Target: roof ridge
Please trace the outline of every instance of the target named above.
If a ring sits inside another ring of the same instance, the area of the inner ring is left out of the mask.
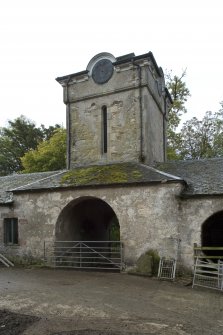
[[[182,181],[183,179],[177,176],[167,173],[164,172],[159,170],[147,165],[143,164],[140,164],[147,168],[158,173],[167,177],[174,178],[172,179],[180,180]]]
[[[63,170],[58,173],[54,174],[53,174],[44,178],[36,180],[36,181],[23,185],[20,186],[10,190],[8,191],[14,191],[19,189],[23,189],[21,188],[26,187],[34,184],[45,180],[49,178],[54,177],[61,174],[65,172],[67,170]]]

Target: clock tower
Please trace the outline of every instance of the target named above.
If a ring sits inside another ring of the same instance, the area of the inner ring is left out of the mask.
[[[150,164],[154,161],[165,161],[166,153],[166,126],[168,115],[168,109],[171,103],[171,98],[165,86],[163,71],[157,64],[151,52],[138,56],[133,53],[115,58],[112,54],[103,52],[92,58],[84,71],[60,77],[56,79],[63,87],[64,101],[67,107],[67,165],[69,169],[79,166],[114,163],[115,162],[134,162]]]

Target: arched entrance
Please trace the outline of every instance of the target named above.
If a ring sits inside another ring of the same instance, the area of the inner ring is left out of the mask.
[[[64,208],[59,216],[57,223],[56,230],[56,240],[59,241],[120,241],[120,232],[118,220],[116,215],[112,208],[104,201],[100,199],[92,197],[82,197],[76,200],[75,200],[70,203]]]
[[[221,211],[216,213],[211,216],[204,222],[202,226],[201,237],[202,247],[223,247],[223,211]],[[223,256],[223,250],[214,251],[212,250],[204,250],[204,253],[208,256]]]
[[[104,201],[98,198],[92,197],[82,197],[72,201],[63,209],[58,218],[56,226],[55,239],[55,248],[54,252],[57,265],[82,268],[122,269],[122,249],[120,239],[120,232],[119,223],[116,215],[112,208]]]

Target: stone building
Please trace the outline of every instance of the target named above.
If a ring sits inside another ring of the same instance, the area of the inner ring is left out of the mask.
[[[0,178],[0,244],[6,247],[8,253],[25,257],[43,258],[44,252],[44,243],[52,243],[58,241],[109,241],[115,237],[124,244],[124,262],[127,267],[135,264],[137,259],[148,250],[155,250],[162,256],[177,258],[185,268],[190,268],[193,263],[193,244],[216,246],[223,245],[223,191],[222,180],[223,174],[222,159],[170,162],[166,162],[166,126],[168,119],[168,109],[171,103],[171,98],[165,86],[163,71],[157,64],[151,52],[138,56],[130,54],[116,58],[108,53],[101,53],[91,59],[86,70],[55,79],[62,85],[67,118],[67,170],[53,172],[13,175]]]

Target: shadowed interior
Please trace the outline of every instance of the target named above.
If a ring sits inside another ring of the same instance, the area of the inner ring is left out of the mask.
[[[115,213],[111,207],[104,201],[100,199],[91,197],[83,197],[68,204],[62,211],[57,221],[56,236],[56,241],[119,241],[120,239],[119,223]]]
[[[216,213],[211,216],[203,223],[202,228],[202,233],[201,237],[202,241],[202,246],[205,247],[223,247],[223,211],[219,211],[221,212]],[[223,256],[223,250],[215,251],[208,250],[203,252],[209,256]]]

